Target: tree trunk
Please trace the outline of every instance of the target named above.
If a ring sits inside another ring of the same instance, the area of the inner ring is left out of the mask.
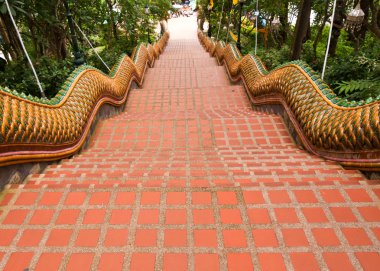
[[[335,14],[332,26],[333,27],[332,32],[332,34],[330,44],[329,55],[333,57],[336,55],[336,51],[339,38],[341,29],[344,27],[345,9],[345,1],[343,0],[337,0]]]
[[[286,42],[289,29],[288,16],[289,3],[288,1],[284,1],[284,11],[279,17],[281,25],[281,27],[279,33],[281,38],[280,39],[280,47]]]
[[[313,51],[316,56],[316,53],[318,44],[322,37],[323,31],[324,28],[329,16],[330,16],[328,12],[329,4],[328,0],[327,2],[326,0],[322,22],[320,25],[319,25],[317,34],[313,43]]]
[[[292,50],[292,59],[294,60],[299,59],[301,54],[303,41],[306,36],[308,29],[309,24],[310,26],[310,19],[312,0],[302,0],[300,11],[297,20],[295,31],[295,37]]]
[[[41,56],[42,56],[42,52],[39,49],[38,41],[36,33],[36,28],[34,22],[34,18],[31,17],[33,16],[27,16],[27,21],[31,36],[31,38],[35,53],[37,58]]]
[[[369,7],[371,11],[372,15],[372,18],[371,23],[368,24],[368,27],[370,31],[380,39],[380,29],[379,25],[380,19],[380,13],[377,7],[374,3],[373,0],[370,0],[369,3]]]
[[[19,39],[18,38],[17,32],[14,27],[12,23],[11,19],[8,14],[4,14],[0,13],[0,31],[6,45],[8,51],[13,59],[18,59],[16,58],[22,57],[23,53],[22,46]]]
[[[112,0],[106,0],[108,8],[109,8],[110,16],[110,20],[111,20],[110,24],[111,28],[111,32],[116,40],[118,39],[117,29],[117,25],[115,23],[115,19],[113,9],[113,5]]]

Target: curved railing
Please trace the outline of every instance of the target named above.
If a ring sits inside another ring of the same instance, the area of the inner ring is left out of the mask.
[[[222,42],[215,42],[199,31],[198,36],[200,41],[207,51],[216,58],[220,64],[225,64],[227,72],[232,80],[243,80],[250,100],[255,105],[262,105],[281,104],[286,112],[299,139],[307,150],[322,157],[339,162],[346,167],[372,171],[380,171],[380,125],[379,121],[380,101],[374,102],[363,105],[337,97],[334,93],[323,81],[318,74],[311,69],[308,65],[300,61],[291,62],[281,66],[269,72],[257,56],[251,55],[241,56],[235,45],[231,44],[226,45]]]
[[[83,65],[76,69],[66,81],[62,88],[54,98],[47,100],[36,98],[5,89],[0,89],[0,166],[29,162],[49,161],[64,158],[77,152],[83,145],[98,112],[102,105],[107,104],[118,106],[125,104],[132,81],[138,84],[142,84],[147,65],[151,66],[164,49],[169,38],[169,34],[165,33],[157,43],[149,46],[141,45],[136,47],[131,57],[123,55],[108,75],[90,66]]]

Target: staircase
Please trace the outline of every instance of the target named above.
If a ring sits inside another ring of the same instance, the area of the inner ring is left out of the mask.
[[[41,174],[32,174],[24,185],[9,185],[0,196],[0,270],[155,270],[276,270],[377,270],[380,263],[380,186],[377,181],[368,181],[358,171],[346,170],[337,164],[314,156],[297,147],[292,140],[280,116],[252,111],[243,86],[230,84],[224,68],[206,53],[197,40],[195,17],[174,19],[169,22],[171,38],[165,51],[153,68],[147,71],[143,88],[130,91],[125,113],[99,123],[88,148],[74,157],[50,166]]]

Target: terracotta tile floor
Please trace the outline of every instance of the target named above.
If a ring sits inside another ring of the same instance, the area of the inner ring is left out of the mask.
[[[230,85],[223,67],[218,67],[199,44],[196,37],[195,18],[179,18],[170,21],[171,39],[164,53],[153,68],[148,71],[143,89],[132,90],[124,113],[100,123],[88,149],[75,157],[50,166],[43,173],[30,176],[24,185],[9,185],[0,195],[0,270],[132,270],[241,270],[380,270],[380,185],[378,181],[368,181],[357,171],[345,170],[336,164],[311,155],[295,146],[280,117],[252,111],[241,85]]]

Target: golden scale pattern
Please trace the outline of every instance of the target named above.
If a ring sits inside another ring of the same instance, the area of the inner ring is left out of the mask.
[[[300,61],[288,63],[268,72],[259,58],[253,54],[242,57],[234,44],[226,45],[222,42],[215,42],[200,31],[198,31],[199,40],[208,52],[218,60],[219,64],[225,64],[228,73],[232,81],[242,80],[246,88],[249,98],[254,105],[261,105],[282,104],[294,129],[305,148],[313,153],[331,160],[338,161],[345,167],[374,171],[380,171],[380,130],[379,117],[380,101],[359,105],[337,97],[333,92],[321,79],[319,75],[306,64]]]
[[[110,104],[114,106],[120,106],[124,104],[127,98],[130,87],[133,81],[141,85],[147,65],[153,66],[155,59],[163,52],[170,35],[166,32],[156,44],[146,46],[142,44],[136,47],[131,57],[124,55],[114,67],[109,76],[90,66],[82,66],[75,70],[56,97],[50,100],[42,100],[28,97],[13,92],[0,89],[0,166],[28,162],[54,160],[69,156],[78,151],[83,145],[98,111],[103,104]]]

